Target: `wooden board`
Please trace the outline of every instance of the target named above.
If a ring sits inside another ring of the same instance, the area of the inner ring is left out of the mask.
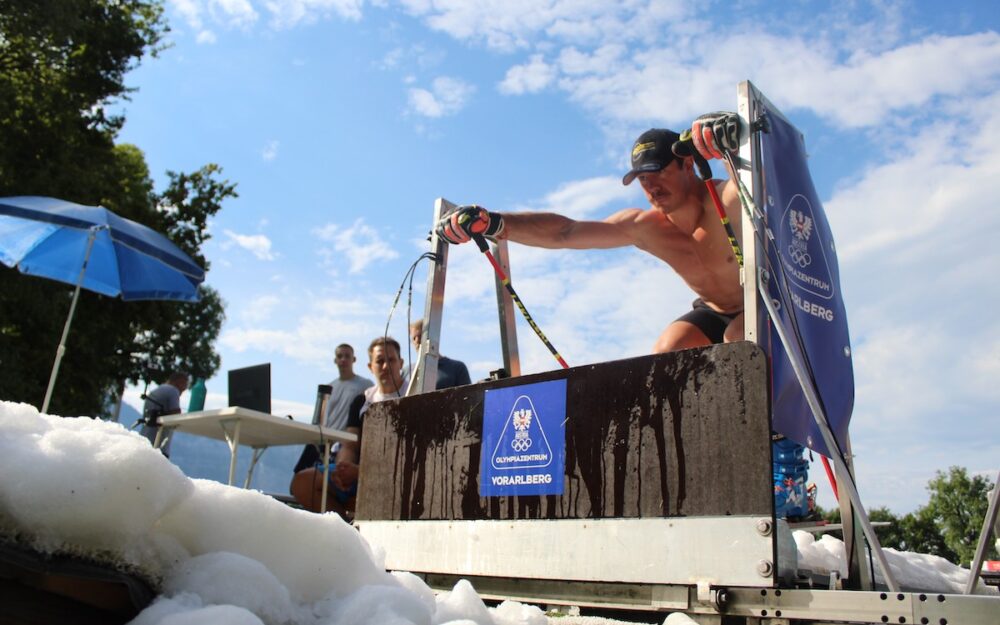
[[[573,519],[737,515],[772,515],[772,495],[770,438],[765,356],[753,343],[735,343],[585,366],[449,389],[377,404],[370,408],[364,421],[361,480],[356,519],[373,520]],[[557,379],[567,379],[565,488],[563,495],[480,498],[479,479],[484,391]]]

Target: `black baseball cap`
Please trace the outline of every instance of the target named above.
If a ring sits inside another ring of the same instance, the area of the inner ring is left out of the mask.
[[[682,160],[672,152],[672,145],[680,139],[680,135],[674,131],[654,128],[646,131],[640,135],[633,145],[631,153],[631,164],[632,168],[622,179],[623,185],[629,185],[639,174],[659,171],[669,165],[673,160]]]

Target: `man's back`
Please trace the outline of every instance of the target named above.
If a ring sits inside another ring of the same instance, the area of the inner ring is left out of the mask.
[[[439,355],[436,388],[437,390],[470,384],[471,380],[467,367],[463,362],[445,357]]]

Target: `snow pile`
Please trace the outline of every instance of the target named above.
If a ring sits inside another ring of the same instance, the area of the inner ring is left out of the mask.
[[[884,552],[891,572],[900,588],[910,592],[926,592],[952,594],[963,594],[970,574],[969,570],[938,556],[900,551],[885,547]],[[848,574],[844,542],[825,534],[818,540],[809,532],[795,530],[793,534],[798,550],[798,568],[822,574],[828,574],[832,571],[837,571],[843,579]],[[997,591],[983,584],[980,579],[975,594],[995,595]],[[876,584],[884,584],[884,579],[877,565],[873,563]]]
[[[538,608],[510,602],[488,609],[468,582],[460,581],[450,593],[435,594],[419,578],[407,573],[389,574],[358,532],[334,514],[319,515],[291,508],[257,492],[233,488],[210,481],[188,479],[142,437],[116,423],[43,415],[29,405],[0,402],[0,534],[28,543],[41,552],[65,551],[116,564],[126,564],[148,577],[161,581],[161,596],[133,621],[136,625],[178,625],[202,623],[225,625],[379,625],[383,624],[544,625],[548,620]]]
[[[488,609],[468,581],[460,581],[451,592],[436,595],[420,578],[408,573],[390,573],[355,528],[333,514],[319,515],[294,509],[258,492],[230,487],[211,481],[189,479],[150,445],[146,439],[116,423],[44,415],[26,404],[0,403],[0,538],[15,539],[45,553],[70,552],[118,566],[125,565],[159,583],[161,596],[133,621],[136,625],[178,625],[202,623],[225,625],[442,625],[544,625],[549,622],[540,609],[511,601]],[[886,550],[891,567],[904,588],[932,592],[960,593],[970,573],[940,558]],[[846,574],[843,542],[826,535],[817,541],[811,533],[794,532],[800,569]],[[679,613],[668,618],[668,623],[687,623]],[[585,621],[572,618],[556,620],[567,624]]]

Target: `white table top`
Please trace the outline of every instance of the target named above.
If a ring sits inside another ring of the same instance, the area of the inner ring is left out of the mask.
[[[239,445],[257,448],[273,446],[306,444],[324,441],[357,441],[356,435],[344,431],[327,429],[314,425],[255,411],[240,407],[227,407],[227,408],[208,410],[159,417],[159,425],[176,431],[227,441],[226,433],[222,426],[222,422],[234,422],[238,420],[240,424]]]

